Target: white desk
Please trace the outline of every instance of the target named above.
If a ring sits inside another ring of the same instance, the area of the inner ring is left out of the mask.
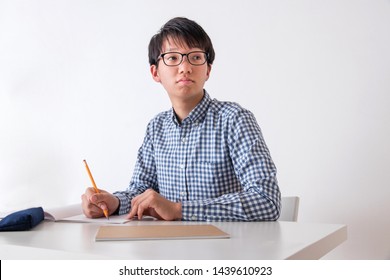
[[[225,239],[158,240],[128,241],[117,241],[95,242],[94,238],[100,225],[91,224],[54,222],[44,221],[32,230],[23,232],[0,232],[0,259],[125,259],[148,260],[192,260],[197,259],[201,260],[258,259],[276,260],[281,259],[319,259],[347,239],[347,229],[346,225],[326,224],[316,224],[289,222],[218,222],[212,224],[230,234],[231,238]],[[200,224],[189,222],[143,221],[133,221],[123,226],[136,226],[140,224]]]

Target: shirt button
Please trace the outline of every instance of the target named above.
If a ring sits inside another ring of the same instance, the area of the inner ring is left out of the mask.
[[[181,196],[185,196],[186,193],[184,191],[180,193]]]
[[[180,169],[184,169],[185,167],[185,165],[183,164],[181,164],[179,165]]]
[[[182,143],[185,143],[187,140],[184,136],[182,139]]]
[[[195,221],[196,220],[197,220],[196,214],[195,216],[194,214],[191,218],[191,220]]]

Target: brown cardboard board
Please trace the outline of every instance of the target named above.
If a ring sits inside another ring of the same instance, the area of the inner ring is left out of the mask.
[[[220,238],[230,238],[229,234],[224,232],[215,226],[208,224],[203,225],[147,225],[125,226],[101,226],[98,231],[94,241],[132,240],[175,239],[197,239]]]

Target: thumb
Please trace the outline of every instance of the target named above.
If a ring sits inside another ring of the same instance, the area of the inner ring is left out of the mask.
[[[93,204],[97,204],[105,201],[105,195],[102,193],[96,193],[92,195],[91,194],[90,200]]]
[[[108,208],[106,202],[106,196],[104,194],[100,193],[99,194],[95,194],[90,197],[90,201],[98,207],[103,210],[108,210]]]

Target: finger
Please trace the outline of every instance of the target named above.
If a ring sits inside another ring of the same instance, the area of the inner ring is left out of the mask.
[[[138,220],[139,219],[138,212],[138,207],[132,207],[131,211],[129,213],[126,217],[126,219],[132,220],[136,218],[136,216]]]
[[[100,202],[99,201],[98,206],[101,210],[108,210],[107,204],[104,202]]]
[[[143,192],[142,194],[140,194],[134,197],[131,201],[131,209],[129,213],[129,216],[134,217],[136,215],[139,203],[143,200],[144,194]]]
[[[145,211],[145,207],[143,206],[148,196],[147,193],[143,193],[133,198],[131,202],[132,209],[131,210],[129,216],[130,219],[134,218],[137,214],[138,218],[138,219],[142,219],[143,213]]]
[[[82,206],[82,210],[85,216],[89,218],[92,218],[92,216],[89,209],[90,206],[89,205],[90,203],[88,198],[86,194],[82,194],[81,196],[82,204],[81,202]]]
[[[84,214],[89,218],[94,218],[101,217],[103,214],[102,210],[97,206],[93,204],[88,204],[86,208],[85,206],[83,209]]]
[[[145,193],[140,193],[142,194],[136,195],[136,196],[132,198],[131,203],[131,205],[137,205],[144,199],[145,195]]]
[[[141,220],[144,212],[145,208],[142,202],[139,206],[138,204],[137,214],[138,218],[138,220]]]
[[[88,203],[88,198],[86,194],[82,194],[81,197],[82,203]]]
[[[90,218],[95,217],[98,211],[97,209],[99,209],[95,204],[90,201],[89,197],[85,194],[84,193],[81,197],[82,201],[82,206],[83,212],[86,216]]]
[[[133,219],[136,214],[138,209],[137,208],[138,206],[137,205],[139,204],[135,203],[134,202],[134,198],[131,202],[131,209],[129,213],[126,218],[131,219]]]
[[[89,187],[87,189],[86,187],[85,195],[86,193],[87,197],[89,197],[97,192],[93,189],[95,188]]]
[[[89,198],[91,203],[98,205],[98,203],[100,203],[105,202],[106,198],[106,195],[104,194],[99,193],[96,193],[92,194]]]

